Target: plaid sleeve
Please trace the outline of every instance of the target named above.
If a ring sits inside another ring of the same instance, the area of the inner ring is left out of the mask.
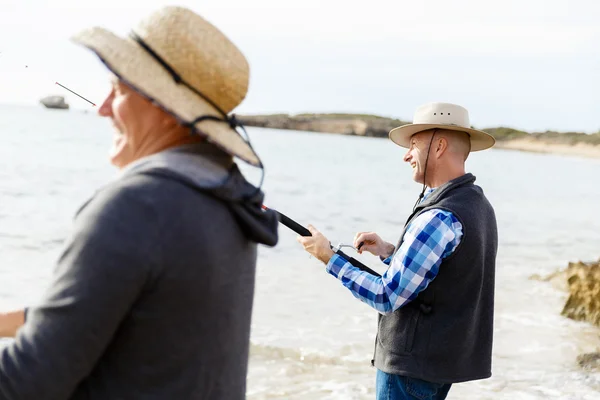
[[[448,257],[456,248],[460,242],[463,234],[462,226],[453,214],[445,210],[433,209],[420,215],[409,225],[400,248],[393,257],[387,271],[380,277],[376,277],[353,266],[340,256],[334,254],[327,266],[327,272],[340,280],[344,286],[348,288],[355,297],[366,303],[381,313],[385,314],[393,312],[414,299],[421,291],[425,289],[438,273],[442,259]]]

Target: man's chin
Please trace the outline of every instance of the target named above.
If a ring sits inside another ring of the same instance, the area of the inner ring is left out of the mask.
[[[129,163],[125,154],[124,149],[114,148],[109,152],[109,155],[110,163],[114,166],[120,169],[124,168],[128,163]]]
[[[413,179],[416,183],[421,184],[423,183],[423,176],[422,176],[415,172],[414,174],[413,172]]]

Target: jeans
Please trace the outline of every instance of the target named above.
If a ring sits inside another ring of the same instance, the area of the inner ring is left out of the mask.
[[[376,381],[376,400],[444,400],[450,390],[451,384],[441,384],[429,382],[414,378],[390,374],[377,370]]]

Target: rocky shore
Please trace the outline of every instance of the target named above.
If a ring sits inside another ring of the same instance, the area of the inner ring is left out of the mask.
[[[238,119],[247,126],[291,130],[318,132],[371,137],[378,137],[387,138],[390,130],[411,122],[401,120],[372,115],[356,114],[301,114],[295,115],[279,114],[271,115],[237,115]],[[534,152],[600,158],[600,133],[588,134],[577,132],[559,132],[551,131],[531,133],[507,127],[498,127],[494,128],[479,128],[495,137],[497,141],[496,148]]]

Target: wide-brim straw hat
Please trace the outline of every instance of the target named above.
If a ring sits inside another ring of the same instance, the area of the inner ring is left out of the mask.
[[[256,166],[261,166],[260,160],[250,145],[238,133],[228,115],[246,96],[249,83],[249,65],[243,54],[221,31],[197,14],[183,7],[168,6],[152,13],[140,21],[132,31],[130,37],[122,38],[101,27],[87,29],[73,36],[71,40],[90,49],[97,55],[110,71],[126,84],[178,119],[180,123],[194,127],[196,131],[228,153]],[[194,122],[197,118],[206,116],[210,118]]]
[[[395,128],[389,132],[389,136],[392,141],[402,147],[410,148],[410,140],[413,135],[420,132],[436,128],[468,133],[470,139],[472,152],[491,148],[495,143],[494,137],[485,132],[471,128],[468,111],[463,107],[455,104],[438,102],[421,105],[416,111],[412,123]]]

